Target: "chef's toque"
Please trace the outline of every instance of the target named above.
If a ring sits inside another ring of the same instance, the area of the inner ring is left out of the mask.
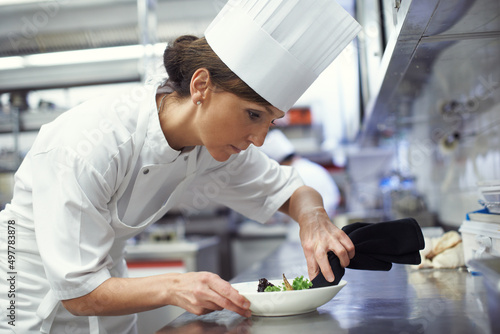
[[[206,41],[223,62],[251,88],[275,107],[283,111],[289,110],[321,73],[359,33],[361,27],[342,7],[333,0],[229,0],[205,32]]]
[[[273,159],[280,163],[286,158],[295,153],[295,150],[293,145],[288,139],[282,131],[276,129],[270,131],[267,135],[263,144],[259,149],[272,159]]]

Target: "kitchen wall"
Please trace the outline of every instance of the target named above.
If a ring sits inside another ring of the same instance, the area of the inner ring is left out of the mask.
[[[359,144],[365,151],[369,148],[390,151],[393,155],[393,161],[386,174],[392,175],[396,181],[409,180],[411,187],[416,189],[413,198],[421,198],[426,204],[415,213],[428,210],[435,215],[435,222],[452,227],[458,227],[465,218],[466,213],[483,207],[477,202],[481,197],[477,185],[478,181],[500,179],[500,68],[497,63],[500,56],[500,3],[491,1],[462,0],[394,1],[384,0],[380,9],[381,18],[372,17],[362,1],[356,3],[365,28],[378,21],[385,30],[385,48],[375,76],[367,77],[374,62],[365,61],[375,57],[370,47],[374,40],[365,37],[375,37],[365,30],[360,52],[365,58],[362,69],[363,89],[373,79],[376,84],[373,92],[369,91],[369,102],[365,104],[363,124]],[[406,184],[395,182],[393,194],[400,199]],[[370,171],[373,165],[363,164],[364,169]],[[413,206],[417,207],[417,201],[412,201]],[[374,191],[372,198],[378,198]]]
[[[461,41],[453,45],[440,54],[432,69],[432,73],[413,104],[412,117],[406,130],[402,130],[403,135],[396,145],[401,156],[402,168],[417,176],[417,189],[426,196],[427,204],[431,210],[437,213],[441,223],[453,226],[461,225],[466,213],[483,207],[477,202],[481,197],[477,187],[477,181],[496,179],[500,179],[500,70],[498,63],[500,52],[500,42],[498,37],[475,40]]]

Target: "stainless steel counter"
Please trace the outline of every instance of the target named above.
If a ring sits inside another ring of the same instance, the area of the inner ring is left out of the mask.
[[[404,265],[395,265],[390,272],[383,272],[353,270],[347,269],[344,278],[348,284],[337,296],[314,312],[302,315],[287,317],[252,317],[247,319],[227,310],[214,312],[203,316],[196,316],[186,312],[156,333],[181,333],[185,334],[200,333],[355,333],[369,334],[392,333],[402,334],[419,333],[490,334],[485,291],[481,276],[473,276],[464,269],[442,270],[416,270]],[[267,259],[235,278],[232,282],[252,281],[264,277],[271,279],[280,277],[283,272],[289,277],[307,275],[306,265],[300,245],[296,243],[286,243]]]

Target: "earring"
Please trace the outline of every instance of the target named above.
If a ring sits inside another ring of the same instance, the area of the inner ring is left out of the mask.
[[[198,106],[202,104],[202,103],[199,99],[196,103]]]

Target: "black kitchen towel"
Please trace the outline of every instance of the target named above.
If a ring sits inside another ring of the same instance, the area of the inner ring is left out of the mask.
[[[392,263],[409,264],[420,264],[421,260],[419,251],[424,248],[425,244],[421,229],[415,219],[411,218],[375,223],[354,223],[341,228],[351,239],[355,247],[355,255],[347,267],[351,269],[372,270],[380,270],[387,271],[392,268]],[[334,282],[328,282],[321,273],[312,280],[313,288],[335,285],[339,283],[346,270],[341,266],[338,258],[331,250],[327,255],[335,277]]]

